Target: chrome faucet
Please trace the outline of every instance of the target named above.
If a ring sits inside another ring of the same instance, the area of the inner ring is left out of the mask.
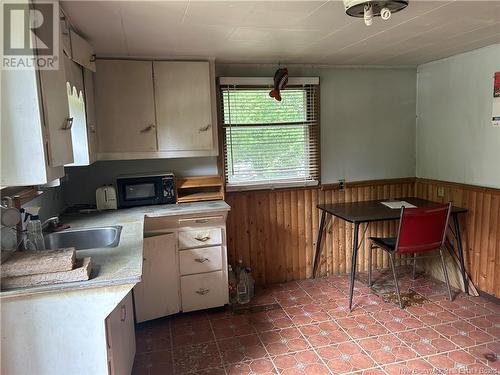
[[[51,229],[52,228],[57,227],[59,224],[59,218],[58,216],[54,216],[54,217],[49,218],[42,223],[42,230],[44,230],[47,228]]]

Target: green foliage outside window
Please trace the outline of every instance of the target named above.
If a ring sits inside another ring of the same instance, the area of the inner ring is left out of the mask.
[[[308,155],[308,126],[304,124],[307,120],[307,91],[302,89],[291,89],[282,91],[282,101],[278,102],[268,95],[269,90],[258,89],[239,90],[223,91],[223,103],[226,143],[227,147],[226,158],[229,183],[261,182],[302,178],[307,177]]]

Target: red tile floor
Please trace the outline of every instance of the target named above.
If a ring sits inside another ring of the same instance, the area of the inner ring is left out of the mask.
[[[347,310],[347,275],[273,285],[259,290],[251,306],[274,305],[274,309],[266,311],[250,310],[243,314],[234,314],[229,310],[220,309],[179,315],[141,324],[136,327],[137,350],[133,374],[312,374],[341,374],[358,372],[365,374],[424,374],[435,373],[458,374],[497,374],[500,370],[500,306],[480,297],[471,297],[455,292],[455,301],[449,301],[443,284],[422,275],[411,281],[409,268],[398,269],[402,292],[411,288],[429,300],[427,304],[400,309],[395,305],[386,303],[363,283],[367,275],[360,275],[360,281],[356,281],[354,307],[352,313]],[[376,284],[392,290],[392,281],[388,272],[384,271],[374,276]]]

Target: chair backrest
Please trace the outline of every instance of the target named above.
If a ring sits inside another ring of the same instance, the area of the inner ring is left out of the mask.
[[[395,251],[402,253],[414,253],[431,251],[440,248],[444,244],[447,225],[451,209],[451,203],[448,204],[429,207],[415,208],[406,208],[402,207],[401,212],[398,234]]]

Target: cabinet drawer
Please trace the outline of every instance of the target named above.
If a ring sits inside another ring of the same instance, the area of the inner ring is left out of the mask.
[[[194,214],[174,216],[160,216],[146,215],[144,221],[144,231],[156,231],[165,230],[171,228],[176,228],[193,229],[203,227],[221,227],[225,225],[226,212],[215,212],[206,215]]]
[[[196,226],[203,225],[207,226],[216,225],[221,225],[225,223],[224,216],[220,215],[221,216],[210,216],[179,218],[178,221],[179,226]]]
[[[181,276],[181,286],[182,308],[184,312],[221,306],[223,306],[227,301],[228,292],[227,287],[227,280],[225,279],[225,275],[222,271],[213,272],[186,276]]]
[[[178,234],[179,245],[179,249],[184,249],[200,247],[205,246],[220,245],[222,242],[222,233],[221,228],[207,228],[203,229],[194,230],[186,231],[180,231]]]
[[[221,246],[214,246],[216,247],[201,248],[189,250],[184,250],[179,252],[180,266],[180,271],[181,275],[185,275],[208,272],[220,270],[222,269],[222,265]]]

